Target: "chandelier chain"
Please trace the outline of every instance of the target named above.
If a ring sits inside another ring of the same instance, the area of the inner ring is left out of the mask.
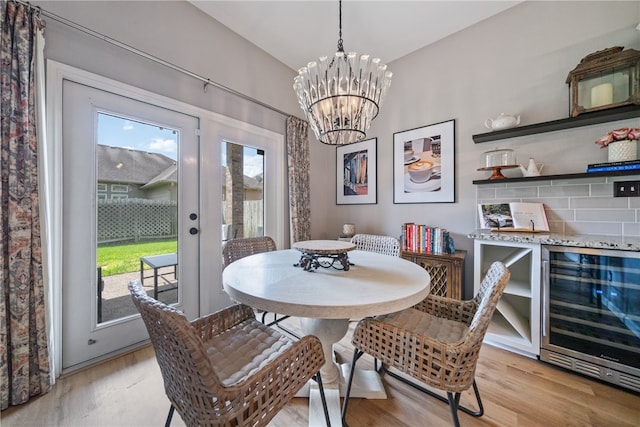
[[[342,1],[340,0],[339,3],[339,37],[337,45],[338,51],[339,52],[344,52],[342,34]]]
[[[379,112],[379,107],[384,99],[391,81],[392,74],[378,58],[372,58],[368,55],[359,55],[354,52],[345,53],[342,38],[342,1],[339,1],[339,31],[338,50],[333,57],[321,56],[318,61],[309,62],[306,67],[300,68],[293,86],[297,94],[299,103],[304,112],[314,133],[320,142],[331,145],[343,145],[362,141],[366,136],[366,131]]]

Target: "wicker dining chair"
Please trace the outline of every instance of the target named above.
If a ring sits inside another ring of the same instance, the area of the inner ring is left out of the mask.
[[[276,244],[272,238],[268,236],[258,236],[260,237],[238,238],[227,241],[223,247],[222,253],[225,267],[231,263],[247,256],[265,252],[273,251],[277,250]],[[300,338],[297,334],[279,325],[279,322],[290,317],[282,314],[279,318],[277,313],[273,313],[273,321],[267,323],[267,315],[270,313],[262,311],[261,321],[268,326],[276,325],[280,328],[296,338]]]
[[[276,244],[272,238],[268,236],[258,236],[260,237],[240,238],[228,240],[223,247],[222,251],[224,264],[225,266],[235,261],[250,255],[277,250]]]
[[[449,404],[454,426],[459,427],[458,409],[474,416],[482,416],[484,411],[475,379],[475,371],[480,349],[490,321],[510,275],[509,270],[502,262],[494,262],[487,272],[475,297],[470,300],[462,301],[430,294],[420,303],[411,308],[387,315],[365,318],[358,323],[353,334],[352,343],[355,348],[342,410],[342,419],[345,426],[348,403],[356,362],[365,352],[376,359],[376,368],[380,374],[386,373],[416,388]],[[475,411],[459,405],[461,393],[472,385],[479,409]],[[419,382],[445,392],[447,398],[422,386]],[[391,370],[392,368],[418,381],[410,381]],[[377,359],[383,363],[377,368]]]
[[[309,335],[295,342],[277,331],[256,320],[252,308],[241,304],[235,305],[189,322],[180,311],[148,296],[138,281],[133,281],[128,284],[133,301],[140,313],[148,331],[164,381],[165,392],[171,403],[165,426],[169,427],[175,409],[187,426],[265,426],[295,395],[312,378],[318,383],[327,425],[330,425],[324,392],[319,371],[325,360],[321,343],[317,337]]]
[[[400,256],[400,243],[397,238],[390,236],[366,234],[355,234],[350,241],[356,245],[356,249],[365,251],[374,252],[386,255],[396,256]]]

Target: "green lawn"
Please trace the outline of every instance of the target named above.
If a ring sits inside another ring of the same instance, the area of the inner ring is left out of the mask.
[[[156,241],[150,242],[100,246],[97,250],[97,266],[102,266],[102,276],[108,276],[131,272],[138,272],[140,268],[140,257],[145,256],[177,252],[177,240]]]

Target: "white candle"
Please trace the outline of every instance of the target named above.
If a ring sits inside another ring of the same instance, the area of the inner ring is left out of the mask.
[[[614,103],[613,102],[613,87],[612,83],[604,83],[599,85],[592,88],[591,93],[591,107],[597,107]]]

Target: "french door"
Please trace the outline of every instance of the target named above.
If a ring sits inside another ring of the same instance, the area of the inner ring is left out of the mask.
[[[51,194],[55,212],[51,233],[54,249],[52,253],[54,351],[56,372],[74,370],[141,345],[148,337],[145,326],[131,303],[127,285],[132,280],[140,280],[148,294],[175,306],[191,318],[216,311],[233,303],[222,288],[222,246],[228,238],[270,235],[281,249],[286,247],[287,219],[284,135],[67,66],[50,60],[47,69],[49,132],[54,149],[46,152],[54,167],[47,175],[53,183]]]
[[[133,304],[127,286],[131,280],[140,280],[148,294],[175,306],[192,318],[199,314],[199,179],[198,118],[112,92],[65,80],[63,84],[62,143],[63,153],[62,368],[73,369],[140,343],[148,338],[146,329]]]

